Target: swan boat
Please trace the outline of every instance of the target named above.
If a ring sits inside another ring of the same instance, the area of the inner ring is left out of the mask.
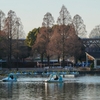
[[[17,80],[16,75],[14,73],[10,73],[8,76],[8,77],[2,79],[3,82],[16,82]]]
[[[57,73],[52,73],[49,78],[49,79],[45,81],[48,83],[57,83],[55,82],[60,83],[64,82],[63,78],[62,77],[62,76]]]

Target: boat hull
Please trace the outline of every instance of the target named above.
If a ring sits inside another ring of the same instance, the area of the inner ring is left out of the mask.
[[[8,77],[5,78],[1,80],[4,82],[17,82],[17,79],[16,78],[12,79]]]
[[[15,74],[14,73],[10,73],[8,76],[8,77],[2,79],[3,82],[17,82],[17,79]]]
[[[50,83],[61,83],[65,81],[61,81],[57,80],[59,81],[55,80],[57,81],[53,80],[55,81],[51,80],[48,80],[45,82]]]
[[[4,82],[17,82],[17,80],[1,80]]]
[[[61,83],[65,81],[63,79],[62,76],[57,73],[53,73],[49,76],[51,77],[45,82],[50,83]]]

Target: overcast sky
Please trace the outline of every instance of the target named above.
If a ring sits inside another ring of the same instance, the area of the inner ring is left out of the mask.
[[[58,16],[59,18],[59,13],[61,9],[62,5],[64,5],[70,13],[70,14],[72,18],[77,14],[79,14],[82,18],[84,22],[84,23],[86,26],[87,33],[90,33],[92,29],[96,26],[100,24],[100,0],[0,0],[0,10],[2,10],[6,15],[6,17],[9,10],[13,10],[16,14],[21,20],[24,27],[24,31],[25,31],[27,37],[27,33],[33,29],[36,28],[41,27],[43,20],[44,15],[48,12],[50,12],[54,18],[55,22],[56,23]]]

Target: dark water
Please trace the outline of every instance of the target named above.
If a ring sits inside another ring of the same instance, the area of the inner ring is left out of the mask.
[[[82,77],[72,78],[66,78],[64,83],[48,83],[42,82],[47,78],[29,78],[31,77],[24,78],[20,78],[19,77],[18,82],[10,83],[0,82],[0,100],[100,100],[100,76],[80,76]]]

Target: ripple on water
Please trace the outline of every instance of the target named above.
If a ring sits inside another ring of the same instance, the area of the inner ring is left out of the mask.
[[[35,77],[22,77],[18,78],[18,82],[11,83],[5,82],[0,82],[0,100],[100,100],[100,76],[79,76],[81,77],[71,78],[64,78],[66,81],[63,83],[48,83],[42,82],[48,78],[41,77],[43,78]]]

